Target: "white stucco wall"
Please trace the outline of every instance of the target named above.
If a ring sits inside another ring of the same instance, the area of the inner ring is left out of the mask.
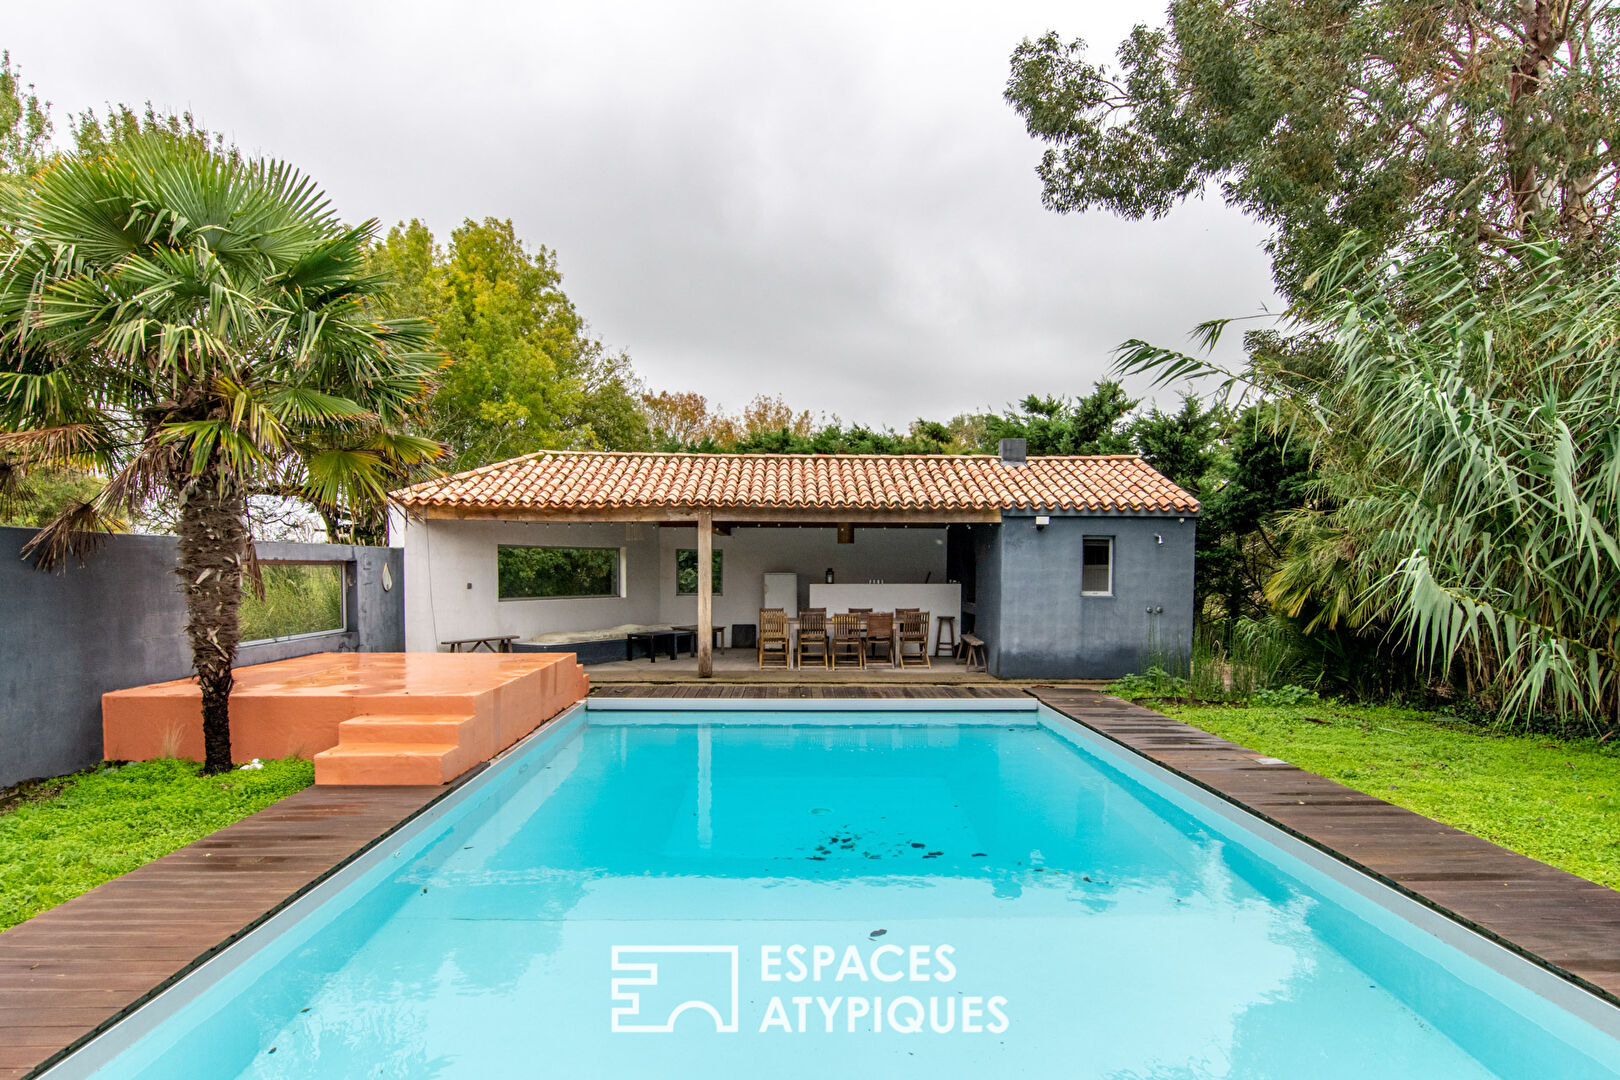
[[[792,571],[800,575],[800,604],[807,605],[809,584],[824,581],[827,568],[832,568],[838,581],[858,583],[877,578],[890,583],[921,583],[927,576],[937,583],[945,581],[946,556],[945,529],[856,529],[854,544],[839,545],[834,528],[734,528],[732,536],[715,536],[715,547],[724,551],[724,592],[714,598],[713,619],[716,626],[756,622],[763,599],[763,573]],[[694,624],[697,617],[696,596],[676,596],[675,550],[696,547],[695,529],[668,528],[660,530],[662,553],[659,563],[660,623]]]
[[[433,652],[441,641],[499,634],[515,634],[525,638],[547,632],[597,629],[628,623],[654,623],[659,621],[658,573],[659,531],[655,525],[590,524],[577,525],[487,521],[414,520],[404,527],[406,650]],[[497,598],[497,547],[503,545],[621,547],[626,554],[619,598],[549,598],[502,600]]]
[[[564,524],[448,520],[416,521],[404,525],[406,649],[413,651],[434,651],[440,641],[495,634],[531,635],[550,632],[599,629],[626,623],[696,623],[697,598],[676,596],[675,551],[696,546],[696,529],[650,525]],[[723,592],[714,598],[714,624],[757,623],[765,572],[794,572],[800,575],[801,603],[807,603],[809,583],[823,581],[830,566],[839,581],[856,583],[878,578],[890,583],[944,582],[946,562],[945,529],[855,529],[855,544],[838,545],[834,528],[736,528],[731,536],[715,536],[715,548],[725,551]],[[497,600],[496,549],[501,544],[622,547],[626,554],[621,598]]]

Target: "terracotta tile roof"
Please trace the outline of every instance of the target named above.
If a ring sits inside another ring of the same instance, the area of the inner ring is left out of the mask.
[[[545,451],[415,485],[392,493],[393,501],[410,510],[451,509],[581,512],[596,509],[713,507],[750,509],[951,510],[1050,509],[1196,513],[1199,502],[1135,456],[1031,457],[1023,467],[1005,465],[991,455],[799,455],[581,452]]]

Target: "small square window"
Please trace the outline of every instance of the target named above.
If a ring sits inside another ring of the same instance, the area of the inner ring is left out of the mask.
[[[1081,588],[1082,595],[1105,596],[1112,594],[1112,551],[1113,539],[1108,537],[1085,537],[1083,541]]]
[[[677,596],[697,595],[698,587],[698,561],[696,549],[676,549],[676,570]],[[712,595],[718,596],[723,594],[723,550],[717,548],[712,551]]]

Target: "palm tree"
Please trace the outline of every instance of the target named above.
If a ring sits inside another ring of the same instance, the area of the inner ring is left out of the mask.
[[[375,226],[344,227],[314,184],[281,162],[243,161],[158,134],[133,137],[101,156],[63,156],[5,195],[0,250],[0,473],[63,462],[96,469],[109,479],[95,499],[70,507],[36,536],[30,549],[44,568],[85,550],[120,513],[166,498],[178,502],[179,573],[187,604],[187,632],[201,689],[206,773],[230,769],[229,698],[244,574],[256,581],[245,498],[271,478],[298,477],[298,494],[324,506],[381,500],[390,474],[439,455],[440,447],[407,431],[443,358],[428,351],[432,327],[422,319],[380,320],[373,308],[387,283],[363,271],[364,248]]]

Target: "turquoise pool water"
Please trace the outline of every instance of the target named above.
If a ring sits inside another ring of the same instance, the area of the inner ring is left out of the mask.
[[[1620,1076],[1620,1048],[1601,1002],[1581,1018],[1509,976],[1518,960],[1464,951],[1324,870],[1060,719],[1042,712],[581,712],[501,763],[329,889],[191,979],[63,1071],[117,1078],[600,1077],[991,1077],[1037,1075],[1124,1080],[1215,1078],[1518,1077],[1577,1079]]]

